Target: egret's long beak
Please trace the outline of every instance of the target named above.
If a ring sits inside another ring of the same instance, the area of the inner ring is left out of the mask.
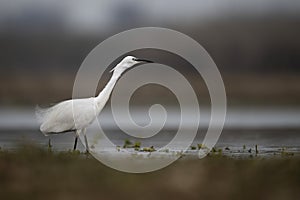
[[[154,62],[149,60],[140,58],[136,58],[135,61],[149,63],[154,63]]]
[[[135,58],[134,60],[141,63],[153,63],[155,62],[145,59],[139,58]],[[111,74],[115,69],[117,66],[115,67],[111,70],[110,71]]]

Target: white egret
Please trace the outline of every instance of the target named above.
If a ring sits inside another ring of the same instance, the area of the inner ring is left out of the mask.
[[[89,98],[75,99],[66,100],[59,103],[47,109],[43,109],[37,108],[36,113],[37,117],[41,124],[40,127],[41,132],[46,135],[51,134],[56,134],[73,131],[76,133],[75,137],[74,150],[76,149],[77,143],[78,138],[80,134],[84,134],[86,149],[88,153],[89,149],[86,134],[86,127],[92,123],[99,114],[105,105],[108,100],[117,81],[125,70],[129,69],[137,64],[144,63],[151,63],[153,62],[145,59],[137,58],[133,56],[126,56],[123,60],[112,69],[113,74],[111,78],[107,84],[98,96]]]

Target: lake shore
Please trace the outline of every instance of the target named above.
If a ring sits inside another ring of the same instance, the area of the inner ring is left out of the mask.
[[[180,159],[171,165],[158,171],[144,174],[133,174],[123,173],[104,166],[90,155],[68,151],[56,153],[32,146],[23,146],[14,151],[0,150],[0,199],[9,199],[88,199],[92,198],[103,199],[216,199],[299,199],[300,173],[300,157],[285,157],[270,159],[256,158],[234,159],[222,156],[209,156],[203,159]]]

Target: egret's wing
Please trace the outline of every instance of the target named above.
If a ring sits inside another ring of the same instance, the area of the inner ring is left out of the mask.
[[[38,120],[41,124],[40,129],[43,133],[47,133],[54,132],[54,133],[63,132],[76,129],[80,129],[84,128],[90,124],[96,117],[94,102],[94,98],[89,98],[85,99],[81,99],[69,100],[61,102],[49,108],[44,109],[36,106],[36,115]],[[74,108],[74,113],[73,111]]]

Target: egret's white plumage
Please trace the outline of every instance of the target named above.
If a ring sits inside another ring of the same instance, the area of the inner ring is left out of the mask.
[[[68,100],[61,102],[47,109],[37,111],[40,119],[41,124],[40,129],[44,134],[58,133],[70,130],[79,130],[85,128],[89,124],[95,119],[96,115],[94,114],[96,110],[95,102],[95,98],[83,98],[85,99],[80,99]],[[74,118],[73,116],[74,113]],[[75,124],[76,121],[76,126]]]
[[[80,133],[83,132],[85,139],[86,147],[88,152],[88,148],[87,139],[85,133],[85,128],[89,125],[94,121],[101,111],[105,105],[108,100],[113,89],[117,81],[122,74],[125,70],[130,68],[137,64],[145,62],[153,62],[148,60],[136,58],[132,56],[127,56],[112,70],[113,74],[111,78],[103,90],[99,94],[97,97],[93,97],[80,99],[73,99],[64,101],[57,104],[47,109],[43,109],[37,108],[36,113],[38,120],[41,124],[40,128],[41,132],[46,135],[51,134],[56,134],[71,131],[76,131],[76,136],[75,140],[74,149],[76,149],[77,139]]]

